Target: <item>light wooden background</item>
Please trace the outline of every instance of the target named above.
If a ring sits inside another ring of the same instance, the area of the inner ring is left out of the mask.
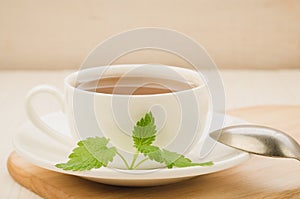
[[[294,0],[150,0],[128,0],[124,1],[112,0],[53,0],[49,1],[31,0],[0,0],[0,69],[77,69],[90,50],[94,48],[98,43],[111,36],[120,32],[139,27],[163,27],[173,29],[183,33],[195,39],[205,47],[220,68],[243,69],[255,69],[300,68],[300,1]],[[117,63],[140,63],[157,62],[174,65],[187,65],[184,61],[172,55],[160,52],[151,52],[147,51],[135,53],[120,59]]]

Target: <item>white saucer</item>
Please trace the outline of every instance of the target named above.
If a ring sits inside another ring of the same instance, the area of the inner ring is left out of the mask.
[[[214,161],[214,166],[198,167],[177,168],[169,169],[165,168],[150,170],[124,170],[108,168],[102,168],[89,171],[77,171],[79,172],[66,171],[56,168],[54,165],[58,163],[65,162],[72,149],[59,143],[38,130],[29,122],[26,122],[22,127],[18,134],[14,138],[14,143],[15,149],[20,156],[33,164],[46,169],[66,174],[70,174],[105,184],[127,186],[150,186],[174,183],[180,181],[194,177],[227,169],[243,162],[249,158],[249,154],[225,146],[221,144],[216,144],[212,151],[204,158],[202,159],[197,158],[199,151],[193,151],[194,157],[190,157],[193,161],[197,162]],[[47,115],[43,117],[43,120],[59,131],[68,135],[68,129],[65,116],[61,113],[56,112]],[[246,122],[230,116],[226,116],[225,123],[227,125],[241,124]]]

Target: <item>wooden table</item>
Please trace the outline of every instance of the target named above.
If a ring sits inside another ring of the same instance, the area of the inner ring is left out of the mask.
[[[54,172],[39,168],[25,161],[14,153],[12,153],[8,162],[8,168],[10,173],[19,183],[42,196],[46,198],[81,198],[100,198],[104,199],[119,198],[300,198],[300,163],[295,160],[287,159],[279,159],[254,156],[249,160],[242,164],[233,168],[224,171],[197,177],[187,181],[170,185],[144,188],[136,188],[109,186],[87,181],[76,177]],[[290,134],[300,141],[300,106],[263,106],[257,107],[239,109],[228,112],[231,114],[259,124],[266,125],[280,129]]]

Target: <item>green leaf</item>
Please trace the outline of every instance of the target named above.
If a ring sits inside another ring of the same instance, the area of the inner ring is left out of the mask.
[[[168,150],[163,150],[162,153],[162,157],[164,161],[164,162],[168,168],[179,167],[179,168],[183,167],[198,166],[209,166],[213,165],[213,162],[209,161],[211,162],[198,163],[194,163],[189,159],[175,152],[167,151]]]
[[[146,114],[146,115],[137,122],[133,129],[133,133],[132,135],[134,143],[134,147],[138,149],[140,152],[140,148],[143,146],[149,146],[152,144],[156,137],[156,127],[154,117],[153,117],[151,112],[147,113]]]
[[[164,163],[168,168],[178,167],[178,168],[194,166],[209,166],[213,165],[213,162],[195,163],[193,162],[189,159],[175,152],[173,152],[163,149],[162,151],[159,147],[155,146],[143,146],[140,148],[140,152],[144,154],[147,157],[152,160],[160,163]]]
[[[88,138],[85,140],[80,141],[77,145],[78,145],[69,156],[69,161],[66,163],[56,164],[56,167],[66,170],[81,171],[86,170],[90,170],[94,168],[99,168],[102,166],[107,166],[108,163],[113,161],[114,156],[115,156],[117,151],[115,147],[112,147],[108,148],[107,145],[109,141],[109,139],[97,137],[93,138]]]
[[[164,162],[164,160],[162,156],[162,153],[159,147],[155,146],[150,146],[146,145],[148,146],[141,146],[140,148],[140,152],[144,154],[143,155],[148,157],[148,158],[157,162],[162,163]]]

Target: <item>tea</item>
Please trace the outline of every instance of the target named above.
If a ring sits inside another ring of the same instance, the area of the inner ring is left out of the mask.
[[[170,79],[166,79],[151,77],[143,77],[125,76],[123,77],[106,77],[90,81],[82,81],[78,83],[76,87],[80,89],[93,92],[111,94],[134,95],[162,94],[166,93],[175,92],[186,90],[196,87],[195,83],[175,80]]]

